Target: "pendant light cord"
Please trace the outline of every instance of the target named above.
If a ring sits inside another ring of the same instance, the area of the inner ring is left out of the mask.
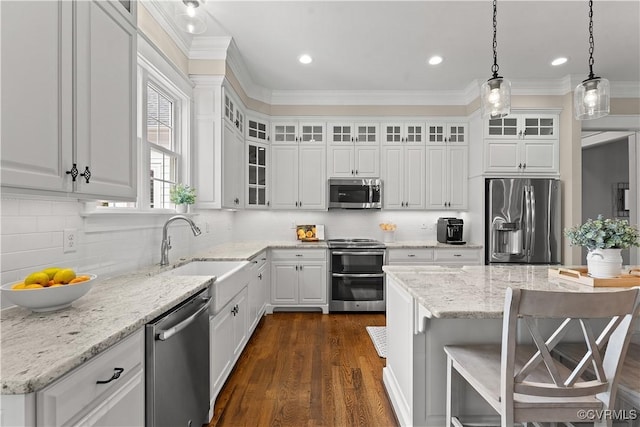
[[[588,79],[594,79],[595,77],[593,71],[593,66],[594,62],[593,55],[594,49],[593,26],[593,1],[591,0],[589,2],[589,67],[590,71]],[[494,47],[495,45],[495,39],[494,41]]]
[[[491,68],[493,74],[493,78],[499,78],[498,73],[499,67],[497,61],[497,40],[496,36],[497,32],[497,0],[493,0],[493,54],[494,62]]]

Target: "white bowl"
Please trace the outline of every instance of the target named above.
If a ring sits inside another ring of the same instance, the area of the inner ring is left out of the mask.
[[[61,286],[32,289],[15,290],[11,289],[14,284],[22,282],[15,282],[3,285],[0,288],[3,298],[7,298],[11,302],[15,304],[29,309],[35,312],[47,312],[62,309],[70,306],[72,302],[86,294],[91,288],[97,276],[92,274],[78,274],[78,276],[83,275],[90,276],[89,280],[83,282]]]

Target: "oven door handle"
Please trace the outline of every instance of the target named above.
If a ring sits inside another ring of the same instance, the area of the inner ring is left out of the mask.
[[[384,273],[371,273],[373,274],[365,273],[352,273],[354,274],[346,273],[332,273],[333,278],[334,277],[341,277],[362,278],[379,278],[384,277]]]
[[[208,309],[211,303],[211,297],[202,298],[204,303],[196,312],[173,327],[166,330],[162,330],[157,333],[157,339],[161,341],[165,341],[195,321],[196,318],[204,311]]]
[[[346,255],[363,256],[380,255],[384,255],[384,250],[380,251],[364,251],[366,252],[360,251],[349,252],[345,251],[332,251],[331,254],[334,255]]]

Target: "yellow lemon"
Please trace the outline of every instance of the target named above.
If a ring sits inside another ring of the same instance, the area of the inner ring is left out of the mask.
[[[15,284],[12,287],[13,290],[18,290],[25,289],[26,286],[24,282],[19,283]]]
[[[76,274],[74,270],[70,269],[62,269],[56,273],[53,279],[55,284],[67,284],[76,277]]]
[[[44,269],[42,272],[46,273],[49,277],[49,280],[53,280],[54,277],[57,272],[61,270],[61,268],[57,267],[49,267],[51,268]]]
[[[25,289],[42,289],[43,287],[42,285],[36,284],[25,285]]]
[[[70,281],[69,284],[82,283],[80,282],[88,281],[90,278],[90,276],[82,275],[84,276],[79,276]]]
[[[49,277],[46,273],[42,272],[35,272],[30,274],[25,278],[24,283],[28,286],[34,284],[45,286],[49,281]]]

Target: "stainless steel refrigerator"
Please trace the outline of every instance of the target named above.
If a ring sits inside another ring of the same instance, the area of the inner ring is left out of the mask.
[[[561,260],[561,194],[560,181],[556,179],[502,178],[486,179],[485,192],[486,197],[485,228],[485,263],[559,264]]]

